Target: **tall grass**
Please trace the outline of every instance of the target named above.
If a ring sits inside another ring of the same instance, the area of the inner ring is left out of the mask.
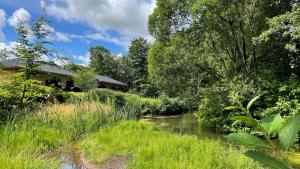
[[[60,161],[51,155],[57,149],[81,138],[95,131],[104,126],[114,124],[123,119],[128,119],[133,117],[128,112],[126,113],[122,112],[111,103],[109,102],[106,104],[95,102],[81,102],[76,104],[67,104],[47,106],[34,112],[26,111],[20,113],[20,116],[7,121],[0,129],[0,168],[16,169],[23,168],[33,169],[38,168],[58,168]]]
[[[80,146],[85,156],[90,160],[96,164],[101,164],[107,159],[112,156],[121,156],[132,157],[132,161],[128,165],[129,169],[200,169],[248,169],[261,168],[258,163],[253,162],[253,161],[245,156],[240,152],[233,148],[223,147],[218,141],[203,140],[199,140],[195,137],[189,136],[181,136],[169,133],[159,132],[153,125],[145,124],[132,121],[124,121],[120,125],[110,128],[104,129],[88,137],[81,142]]]
[[[163,115],[176,114],[180,114],[188,110],[184,103],[178,99],[174,98],[163,97],[157,98],[144,98],[139,96],[139,95],[110,90],[108,89],[93,89],[86,93],[72,93],[70,100],[72,102],[76,102],[85,100],[94,101],[105,103],[109,100],[113,102],[117,107],[122,108],[127,108],[132,110],[130,111],[135,111],[136,115],[155,114]]]

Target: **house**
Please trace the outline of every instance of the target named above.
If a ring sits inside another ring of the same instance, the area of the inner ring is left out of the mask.
[[[73,76],[75,76],[75,73],[71,71],[65,70],[61,68],[56,65],[48,63],[41,63],[37,69],[37,80],[41,82],[43,84],[48,86],[51,85],[61,88],[68,91],[79,91],[77,90],[79,89],[74,86]],[[95,79],[96,79],[94,87],[97,88],[109,88],[119,90],[126,88],[126,84],[123,83],[106,76],[98,75],[96,75]],[[13,73],[17,72],[25,66],[21,66],[23,64],[20,59],[9,59],[11,60],[7,60],[0,62],[0,68],[5,71]]]

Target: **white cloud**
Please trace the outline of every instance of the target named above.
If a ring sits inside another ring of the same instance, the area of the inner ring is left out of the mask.
[[[8,19],[8,21],[9,25],[16,29],[18,28],[21,23],[22,25],[26,27],[28,31],[28,35],[27,39],[31,41],[35,40],[34,39],[34,36],[32,30],[30,29],[29,22],[31,20],[31,16],[29,12],[23,8],[18,8]]]
[[[114,37],[104,33],[96,32],[98,33],[90,33],[83,35],[72,35],[69,37],[74,38],[75,38],[83,40],[88,40],[86,41],[93,40],[100,40],[112,43],[125,48],[127,47],[130,41],[128,38],[122,37]]]
[[[61,67],[65,66],[66,65],[70,64],[70,61],[66,59],[60,58],[53,58],[53,60],[52,61],[57,65]]]
[[[74,56],[72,57],[78,60],[83,64],[80,65],[87,66],[88,66],[91,60],[90,59],[90,53],[89,52],[84,55]]]
[[[4,28],[6,24],[6,14],[4,10],[0,9],[0,41],[1,41],[5,40],[5,36],[3,32],[2,31],[3,27]]]
[[[13,41],[14,42],[3,43],[5,42],[0,42],[0,50],[4,50],[11,51],[15,49],[17,45],[17,42]]]
[[[120,44],[128,44],[131,39],[139,36],[143,36],[146,38],[150,38],[147,28],[148,16],[152,13],[155,6],[155,0],[83,0],[54,0],[46,2],[42,1],[41,0],[41,4],[45,6],[47,10],[48,14],[52,15],[59,19],[66,20],[70,22],[76,22],[87,23],[91,27],[98,33],[93,36],[88,38],[90,39],[95,38],[93,39],[109,40],[115,43]],[[109,30],[114,30],[118,32],[117,37],[122,37],[122,39],[115,38],[111,37],[103,37],[103,34],[108,34]],[[97,32],[101,32],[100,34]]]
[[[42,55],[40,59],[42,61],[49,62],[51,60],[49,56],[45,55]]]
[[[61,32],[55,32],[55,40],[58,41],[66,42],[70,42],[71,40],[68,34]]]
[[[26,24],[30,21],[31,17],[30,13],[26,10],[23,8],[19,8],[19,9],[15,11],[11,17],[9,17],[8,21],[9,25],[15,28],[17,28],[20,23],[22,23]]]
[[[14,41],[6,43],[3,42],[0,42],[0,51],[6,50],[4,51],[9,52],[6,59],[11,59],[16,58],[14,54],[11,53],[17,46],[18,43]]]

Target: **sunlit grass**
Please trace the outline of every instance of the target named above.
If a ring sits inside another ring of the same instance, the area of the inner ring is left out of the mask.
[[[111,111],[111,107],[106,104],[93,101],[89,102],[82,102],[75,104],[74,103],[58,104],[49,105],[41,109],[38,113],[40,115],[44,115],[45,113],[49,113],[63,117],[70,117],[80,110],[82,110],[87,113],[91,113],[92,114],[100,112],[107,112]]]
[[[51,154],[55,152],[59,148],[65,146],[84,137],[90,133],[98,131],[101,127],[114,124],[120,120],[128,118],[126,113],[122,113],[111,104],[110,103],[106,104],[94,102],[81,102],[76,104],[68,104],[52,105],[42,108],[35,112],[28,111],[20,112],[20,117],[9,120],[2,126],[0,126],[0,168],[17,169],[21,168],[36,169],[58,168],[59,162],[57,158]]]
[[[254,162],[235,149],[222,146],[219,142],[207,140],[199,140],[195,137],[189,136],[181,136],[169,133],[160,132],[152,125],[130,121],[126,121],[115,127],[103,129],[99,132],[85,139],[80,145],[85,156],[96,164],[100,164],[111,156],[129,156],[133,159],[128,166],[129,169],[185,169],[250,169],[261,168],[258,164]]]

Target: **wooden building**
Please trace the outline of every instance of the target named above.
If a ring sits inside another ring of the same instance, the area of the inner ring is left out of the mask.
[[[75,74],[74,72],[63,69],[53,64],[43,63],[41,63],[37,69],[37,80],[38,80],[45,85],[52,85],[68,91],[78,91],[78,89],[74,86],[73,77]],[[96,79],[94,87],[97,88],[108,88],[120,90],[126,88],[126,84],[123,83],[106,76],[98,75],[96,75],[95,79]],[[24,67],[23,64],[20,59],[9,59],[11,60],[7,60],[0,62],[0,68],[5,71],[13,73],[17,72]],[[4,79],[0,79],[1,80],[6,80]]]

